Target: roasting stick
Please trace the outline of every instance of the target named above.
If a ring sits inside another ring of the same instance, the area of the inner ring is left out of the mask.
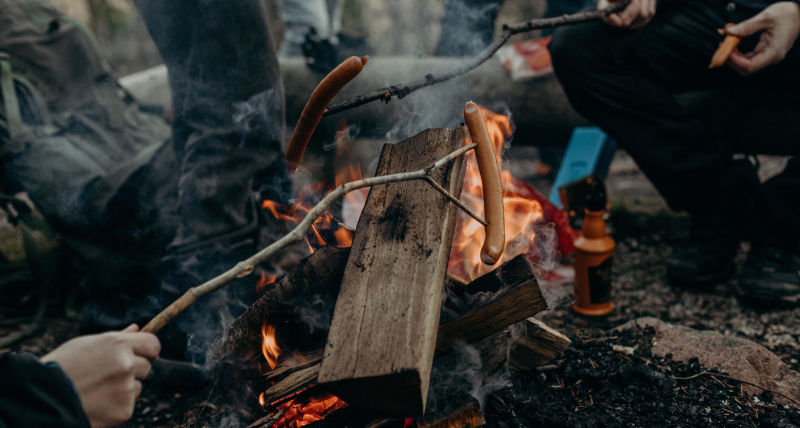
[[[507,42],[512,35],[528,32],[533,30],[585,23],[603,18],[613,13],[621,11],[628,5],[630,1],[623,1],[603,9],[581,12],[550,18],[535,19],[514,24],[504,25],[501,34],[478,54],[453,70],[439,73],[430,73],[419,79],[409,82],[390,86],[379,89],[368,94],[359,96],[331,105],[325,110],[324,115],[334,114],[378,100],[389,102],[392,97],[402,98],[419,89],[449,80],[467,73],[476,68],[493,56],[495,52]]]
[[[505,246],[504,225],[503,194],[499,172],[493,146],[487,130],[483,116],[477,104],[470,100],[464,107],[464,118],[472,140],[477,145],[475,152],[483,189],[484,211],[487,223],[485,227],[485,238],[481,252],[481,259],[483,263],[490,265],[497,263],[502,255]]]
[[[710,69],[718,68],[725,64],[730,56],[738,45],[741,39],[737,36],[731,35],[725,32],[736,24],[731,23],[727,23],[724,28],[724,30],[719,30],[727,35],[720,44],[718,48],[713,55],[709,68]]]
[[[168,306],[147,323],[141,331],[155,333],[165,326],[168,322],[190,306],[200,298],[238,279],[250,275],[258,265],[264,262],[290,244],[303,238],[314,221],[321,215],[329,209],[332,203],[352,191],[361,188],[401,181],[420,180],[430,184],[433,180],[430,175],[432,171],[445,165],[475,148],[477,144],[469,144],[454,151],[425,168],[420,170],[373,177],[342,184],[328,194],[312,208],[299,224],[289,233],[247,259],[239,262],[235,266],[218,276],[198,286],[190,288],[180,297]],[[442,193],[451,201],[468,214],[484,225],[488,222],[462,204],[450,193],[440,185],[433,188]]]

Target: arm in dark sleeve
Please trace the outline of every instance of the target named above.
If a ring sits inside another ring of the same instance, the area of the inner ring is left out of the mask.
[[[71,427],[89,428],[89,422],[82,408],[81,401],[71,381],[58,365],[52,363],[44,364],[31,354],[0,354],[0,428],[35,427]]]

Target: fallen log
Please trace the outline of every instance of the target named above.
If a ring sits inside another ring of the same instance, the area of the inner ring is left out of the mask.
[[[508,367],[518,371],[529,371],[546,364],[558,357],[570,346],[571,340],[564,335],[548,326],[540,320],[531,317],[522,322],[523,333],[514,339],[509,351]]]
[[[318,380],[321,386],[352,405],[390,414],[408,415],[421,414],[424,410],[437,335],[443,287],[458,209],[425,183],[403,182],[372,188],[359,220],[331,323]],[[384,146],[376,176],[421,168],[464,145],[464,128],[451,129],[430,129],[402,142]],[[457,198],[462,188],[465,163],[461,157],[445,168],[432,172],[433,178]]]
[[[488,106],[500,103],[508,106],[516,121],[516,142],[543,144],[565,144],[575,126],[587,125],[586,121],[572,109],[557,79],[553,76],[522,82],[513,82],[498,60],[491,59],[468,74],[410,95],[402,100],[395,100],[386,105],[376,105],[353,109],[322,119],[318,127],[320,134],[334,136],[336,124],[344,118],[348,124],[358,124],[362,135],[382,137],[410,111],[426,115],[418,125],[418,130],[447,123],[460,117],[464,102],[471,99]],[[419,58],[372,56],[367,68],[341,92],[336,101],[354,97],[384,86],[389,82],[405,82],[430,73],[439,73],[463,64],[464,58],[434,57]],[[293,125],[321,76],[308,69],[303,58],[280,58],[280,68],[285,88],[287,125]],[[120,83],[142,103],[162,106],[170,118],[172,109],[166,69],[163,65],[121,78]]]

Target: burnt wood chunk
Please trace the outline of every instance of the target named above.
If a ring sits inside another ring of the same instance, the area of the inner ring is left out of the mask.
[[[407,181],[372,187],[358,223],[329,332],[319,375],[320,384],[352,405],[390,414],[411,415],[423,413],[426,400],[438,329],[442,292],[458,208],[425,182]],[[422,169],[464,145],[463,128],[453,129],[430,129],[402,142],[384,146],[376,173],[381,175]],[[431,172],[432,177],[455,196],[461,195],[465,163],[462,156],[447,165]]]
[[[563,353],[571,345],[571,340],[564,335],[550,327],[541,321],[533,318],[527,318],[523,325],[524,330],[522,335],[514,340],[510,348],[508,366],[516,371],[529,371],[548,363]]]
[[[452,292],[464,294],[468,293],[473,294],[484,293],[492,298],[484,304],[440,326],[436,352],[443,352],[460,342],[474,342],[487,337],[508,326],[548,308],[546,302],[542,294],[530,263],[523,255],[519,255],[494,270],[478,278],[462,290],[456,289]]]
[[[526,261],[513,258],[500,267],[468,284],[452,283],[447,284],[447,291],[442,308],[444,317],[462,320],[462,330],[452,330],[453,339],[449,343],[464,343],[473,347],[479,351],[483,365],[481,374],[490,375],[506,364],[512,339],[511,329],[518,328],[518,325],[509,326],[504,322],[490,322],[497,330],[485,338],[478,338],[468,330],[483,322],[480,317],[468,316],[473,311],[482,310],[488,320],[499,319],[514,319],[506,317],[497,317],[490,312],[494,310],[503,310],[504,304],[496,305],[492,304],[498,299],[504,299],[520,294],[514,291],[521,287],[534,287],[541,294],[537,282],[528,280],[533,276],[532,266]],[[265,374],[265,379],[270,382],[276,382],[272,391],[290,391],[295,392],[309,387],[308,380],[297,377],[289,378],[287,375],[315,364],[319,364],[319,359],[309,355],[304,365],[291,361],[284,361],[275,369]],[[446,372],[448,367],[456,367],[460,356],[458,352],[450,352],[454,347],[436,347],[436,366]],[[532,315],[545,308],[542,304],[530,304],[524,311]],[[530,330],[522,327],[520,337],[514,339],[514,344],[527,343],[522,341]],[[281,400],[282,396],[278,394],[273,395],[268,393],[265,398],[269,403]],[[442,328],[450,322],[445,321],[440,325],[438,336],[443,337]],[[530,329],[532,335],[537,329]],[[473,320],[469,324],[464,320]],[[537,292],[529,292],[531,296]]]
[[[331,301],[338,291],[349,252],[349,248],[323,247],[301,261],[296,268],[268,287],[250,307],[231,324],[224,335],[217,339],[208,352],[208,360],[220,362],[215,369],[226,377],[238,378],[238,372],[244,370],[254,363],[265,366],[263,357],[260,356],[261,328],[264,323],[276,326],[280,338],[297,336],[293,331],[302,331],[303,340],[298,344],[317,349],[323,345],[327,333],[326,326],[320,326],[316,332],[309,333],[309,327],[303,323],[302,317],[299,311],[303,308],[309,307],[322,296],[330,296]],[[332,312],[331,307],[323,319],[327,320]],[[321,336],[320,340],[308,336]],[[263,372],[264,367],[259,367],[258,371]],[[249,372],[242,375],[249,376]]]

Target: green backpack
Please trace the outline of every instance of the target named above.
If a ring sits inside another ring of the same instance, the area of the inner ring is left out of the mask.
[[[75,265],[108,287],[139,279],[157,262],[175,230],[177,189],[176,161],[168,141],[170,126],[159,116],[143,111],[133,98],[123,90],[100,57],[90,34],[76,22],[59,11],[46,0],[0,0],[0,193],[26,192],[70,251]]]

